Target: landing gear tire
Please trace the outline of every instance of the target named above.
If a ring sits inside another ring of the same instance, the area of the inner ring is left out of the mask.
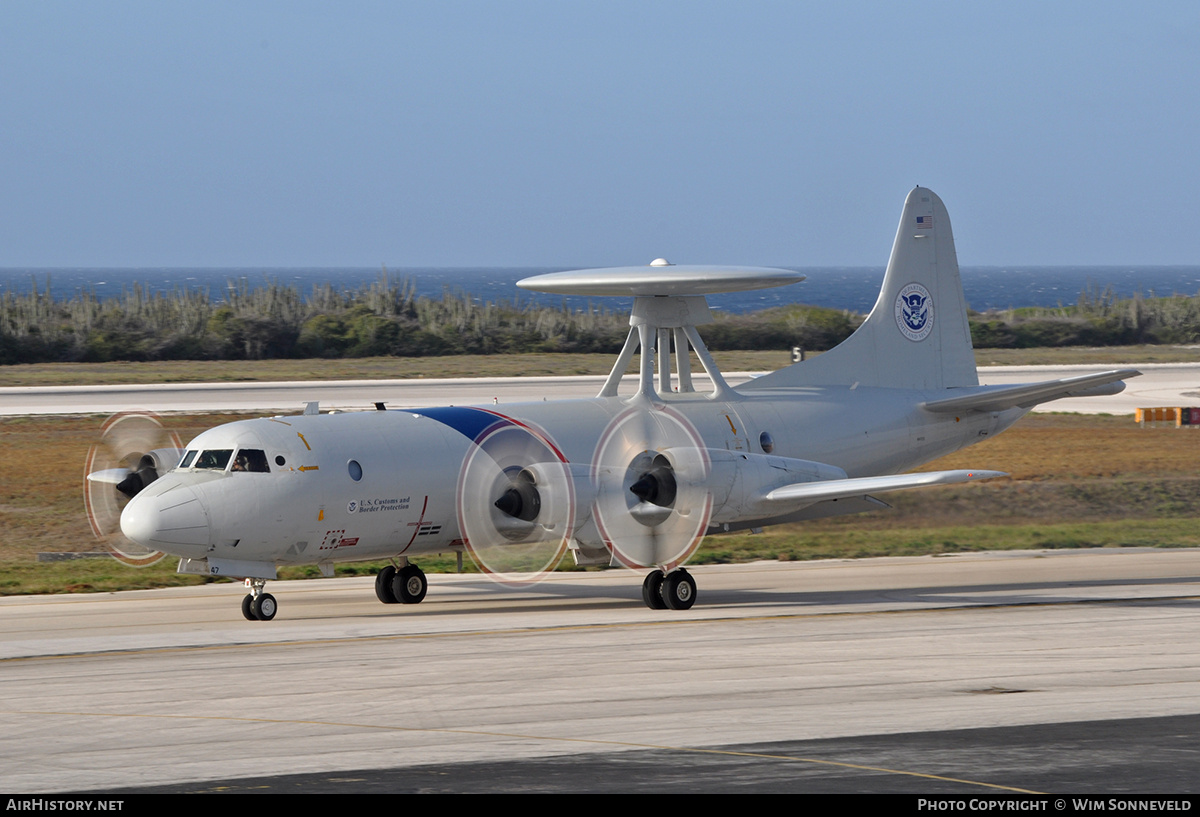
[[[375,583],[375,592],[379,600],[386,604],[394,604],[399,601],[392,591],[393,581],[396,574],[396,570],[393,566],[389,565],[383,568],[376,576]]]
[[[251,594],[247,594],[242,601],[242,613],[247,620],[253,621],[257,621],[258,619],[257,615],[253,612],[254,596]]]
[[[275,599],[271,594],[265,593],[260,593],[258,597],[254,599],[251,605],[251,610],[259,621],[270,621],[275,617],[277,610],[277,603]]]
[[[686,570],[680,569],[672,572],[664,577],[661,588],[661,596],[667,607],[674,610],[686,610],[691,608],[695,602],[697,593],[695,581]]]
[[[662,588],[665,577],[661,570],[655,570],[647,575],[643,583],[642,592],[643,602],[651,609],[667,609],[667,604],[662,595]]]
[[[421,602],[425,597],[428,585],[425,575],[416,565],[409,565],[396,572],[391,585],[392,594],[396,599],[405,604],[416,604]]]

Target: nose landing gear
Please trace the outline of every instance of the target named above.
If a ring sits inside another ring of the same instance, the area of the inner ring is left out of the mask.
[[[265,579],[246,579],[247,584],[251,589],[251,593],[244,597],[242,603],[242,611],[245,618],[252,621],[270,621],[275,617],[278,607],[276,600],[272,595],[264,592]]]

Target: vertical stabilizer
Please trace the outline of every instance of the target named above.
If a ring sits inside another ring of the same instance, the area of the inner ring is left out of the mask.
[[[790,386],[851,385],[912,389],[935,389],[979,384],[949,216],[941,199],[930,190],[918,187],[911,191],[906,200],[880,294],[866,321],[850,338],[828,352],[757,379],[738,388],[744,390]]]

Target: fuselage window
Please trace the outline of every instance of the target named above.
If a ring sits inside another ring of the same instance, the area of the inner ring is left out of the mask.
[[[360,463],[355,460],[350,460],[348,463],[348,472],[353,481],[357,481],[361,480],[363,473]]]
[[[760,434],[759,440],[761,449],[764,453],[769,454],[773,451],[775,446],[773,438],[768,432],[765,431]]]
[[[233,452],[232,449],[223,449],[219,450],[205,450],[195,459],[194,468],[219,469],[224,470],[228,463]]]
[[[256,449],[239,449],[231,468],[232,471],[258,472],[269,472],[268,462],[264,451]]]
[[[185,468],[190,467],[198,452],[194,450],[188,450],[185,454],[178,467],[181,468]]]

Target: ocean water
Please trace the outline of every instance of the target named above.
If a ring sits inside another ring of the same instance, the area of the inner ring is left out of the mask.
[[[297,287],[303,295],[324,284],[351,290],[379,280],[384,271],[379,268],[237,268],[208,269],[174,268],[0,268],[0,292],[28,293],[36,286],[39,292],[49,290],[56,299],[67,299],[89,289],[102,299],[118,295],[138,283],[151,293],[169,293],[178,289],[207,291],[210,297],[218,300],[228,287],[246,283],[252,288],[271,282]],[[1101,291],[1110,287],[1120,297],[1200,293],[1200,266],[1017,266],[1009,267],[963,267],[961,271],[968,305],[978,311],[1029,306],[1051,307],[1076,303],[1084,290]],[[779,288],[709,296],[712,307],[737,314],[786,304],[801,303],[865,313],[873,306],[883,277],[884,267],[793,267],[808,276],[803,283]],[[583,308],[590,304],[604,304],[615,310],[628,310],[632,299],[567,297],[519,291],[514,282],[527,276],[564,269],[557,267],[529,268],[390,268],[387,273],[413,281],[419,294],[437,298],[446,290],[468,292],[479,302],[511,301]]]

